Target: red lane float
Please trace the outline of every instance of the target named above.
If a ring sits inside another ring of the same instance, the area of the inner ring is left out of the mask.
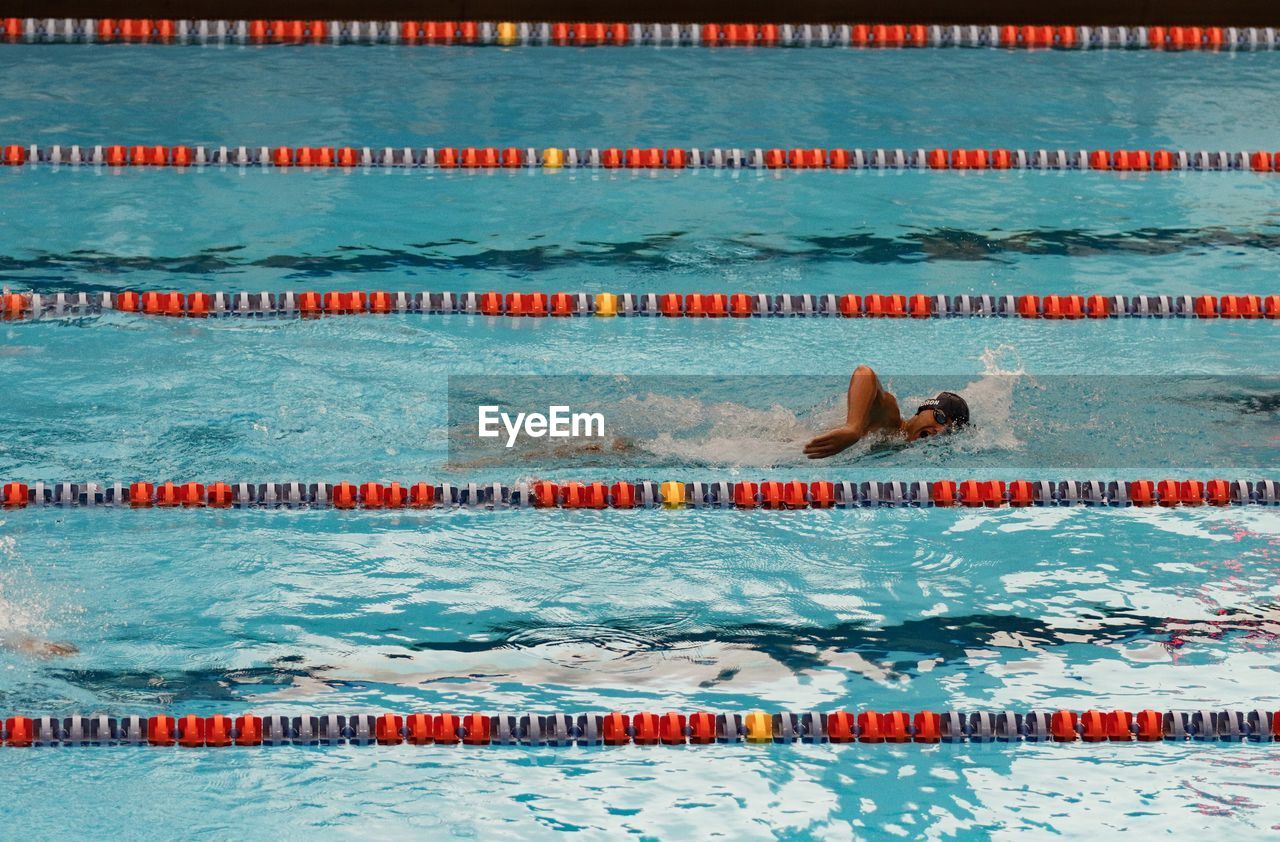
[[[1025,295],[828,294],[668,293],[660,295],[599,293],[491,292],[442,293],[345,290],[328,292],[298,291],[247,293],[200,292],[0,293],[0,319],[12,321],[53,316],[90,315],[111,311],[175,317],[317,318],[322,316],[407,313],[483,315],[496,317],[599,316],[697,318],[807,317],[886,318],[1012,317],[1053,321],[1112,318],[1280,319],[1280,295],[1185,295],[1181,296]]]
[[[640,45],[654,46],[747,47],[949,48],[960,47],[1017,50],[1064,49],[1125,49],[1231,51],[1272,50],[1280,43],[1275,27],[1166,26],[1100,27],[1057,25],[938,25],[847,22],[821,25],[778,23],[701,23],[453,21],[224,20],[7,18],[0,18],[0,39],[8,42],[59,43],[119,42],[159,44],[374,44],[500,46],[546,45],[588,47]]]
[[[696,508],[790,510],[896,506],[982,508],[1063,506],[1164,508],[1209,506],[1280,505],[1280,480],[1213,479],[1109,480],[961,480],[865,482],[779,480],[698,482],[656,481],[495,483],[362,482],[308,483],[146,482],[117,483],[33,482],[10,481],[0,485],[0,506],[9,509],[51,506],[150,508],[332,508],[342,510],[368,510],[446,507],[569,509]]]
[[[421,746],[703,746],[732,744],[787,745],[806,743],[885,745],[956,743],[1127,743],[1134,747],[1157,742],[1213,742],[1275,744],[1280,740],[1280,712],[1264,705],[1249,709],[1208,708],[1189,711],[1140,710],[916,711],[742,712],[678,711],[621,713],[370,713],[279,715],[272,714],[113,716],[104,714],[57,717],[13,715],[0,720],[0,745],[12,748],[55,746],[146,746],[182,749],[294,745]]]
[[[568,169],[659,171],[695,169],[725,169],[780,173],[800,170],[1079,171],[1126,173],[1198,171],[1272,173],[1280,169],[1280,152],[1265,150],[1228,152],[1204,150],[1095,149],[1089,152],[1061,149],[921,149],[777,147],[771,148],[548,147],[544,148],[494,147],[320,147],[112,145],[29,145],[0,143],[0,164],[11,166],[199,167],[327,168],[463,170]]]

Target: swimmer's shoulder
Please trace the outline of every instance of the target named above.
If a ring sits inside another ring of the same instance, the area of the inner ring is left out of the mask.
[[[887,429],[895,429],[900,426],[902,419],[900,407],[896,395],[881,387],[879,396],[877,418],[878,426]]]

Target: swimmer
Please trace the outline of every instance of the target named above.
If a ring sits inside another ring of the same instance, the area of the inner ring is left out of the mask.
[[[0,638],[0,648],[6,649],[43,660],[70,656],[78,654],[79,650],[73,645],[69,643],[53,641],[27,636],[12,638]]]
[[[862,365],[855,370],[851,378],[847,396],[847,416],[845,424],[816,437],[805,445],[803,453],[811,459],[825,458],[838,454],[860,441],[872,436],[904,438],[908,442],[953,431],[969,424],[969,410],[966,401],[955,393],[944,391],[920,405],[913,416],[903,419],[896,397],[884,389],[875,373],[870,367]]]

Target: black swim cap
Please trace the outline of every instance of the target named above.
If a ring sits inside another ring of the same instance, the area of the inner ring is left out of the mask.
[[[966,401],[957,394],[949,391],[942,391],[935,398],[927,400],[918,407],[917,413],[927,410],[941,410],[946,417],[948,426],[959,428],[969,425],[970,419],[969,409]]]

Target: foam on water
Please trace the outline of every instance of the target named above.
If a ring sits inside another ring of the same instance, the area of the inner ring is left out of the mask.
[[[65,595],[49,596],[38,593],[34,585],[38,579],[31,567],[18,563],[21,556],[12,535],[0,535],[0,560],[3,564],[0,574],[0,650],[41,659],[73,655],[77,650],[73,645],[49,641],[44,637],[55,624],[51,617],[54,612],[71,613],[75,608],[67,603]]]
[[[1028,375],[1023,361],[1016,347],[1007,343],[983,351],[979,358],[983,368],[981,377],[964,388],[961,393],[969,405],[971,417],[971,429],[955,437],[952,446],[961,451],[987,451],[996,450],[1016,452],[1025,450],[1026,444],[1017,436],[1021,418],[1015,405],[1014,394],[1017,389],[1026,384],[1035,385],[1035,379]]]
[[[834,402],[807,415],[777,404],[760,409],[732,401],[708,402],[696,398],[649,395],[619,402],[623,409],[664,418],[698,419],[710,428],[703,434],[681,435],[681,429],[665,430],[636,443],[640,450],[652,456],[667,459],[674,458],[691,464],[724,466],[732,471],[745,468],[764,468],[795,462],[803,445],[828,419],[835,424]],[[675,421],[672,426],[688,428],[687,422]]]

